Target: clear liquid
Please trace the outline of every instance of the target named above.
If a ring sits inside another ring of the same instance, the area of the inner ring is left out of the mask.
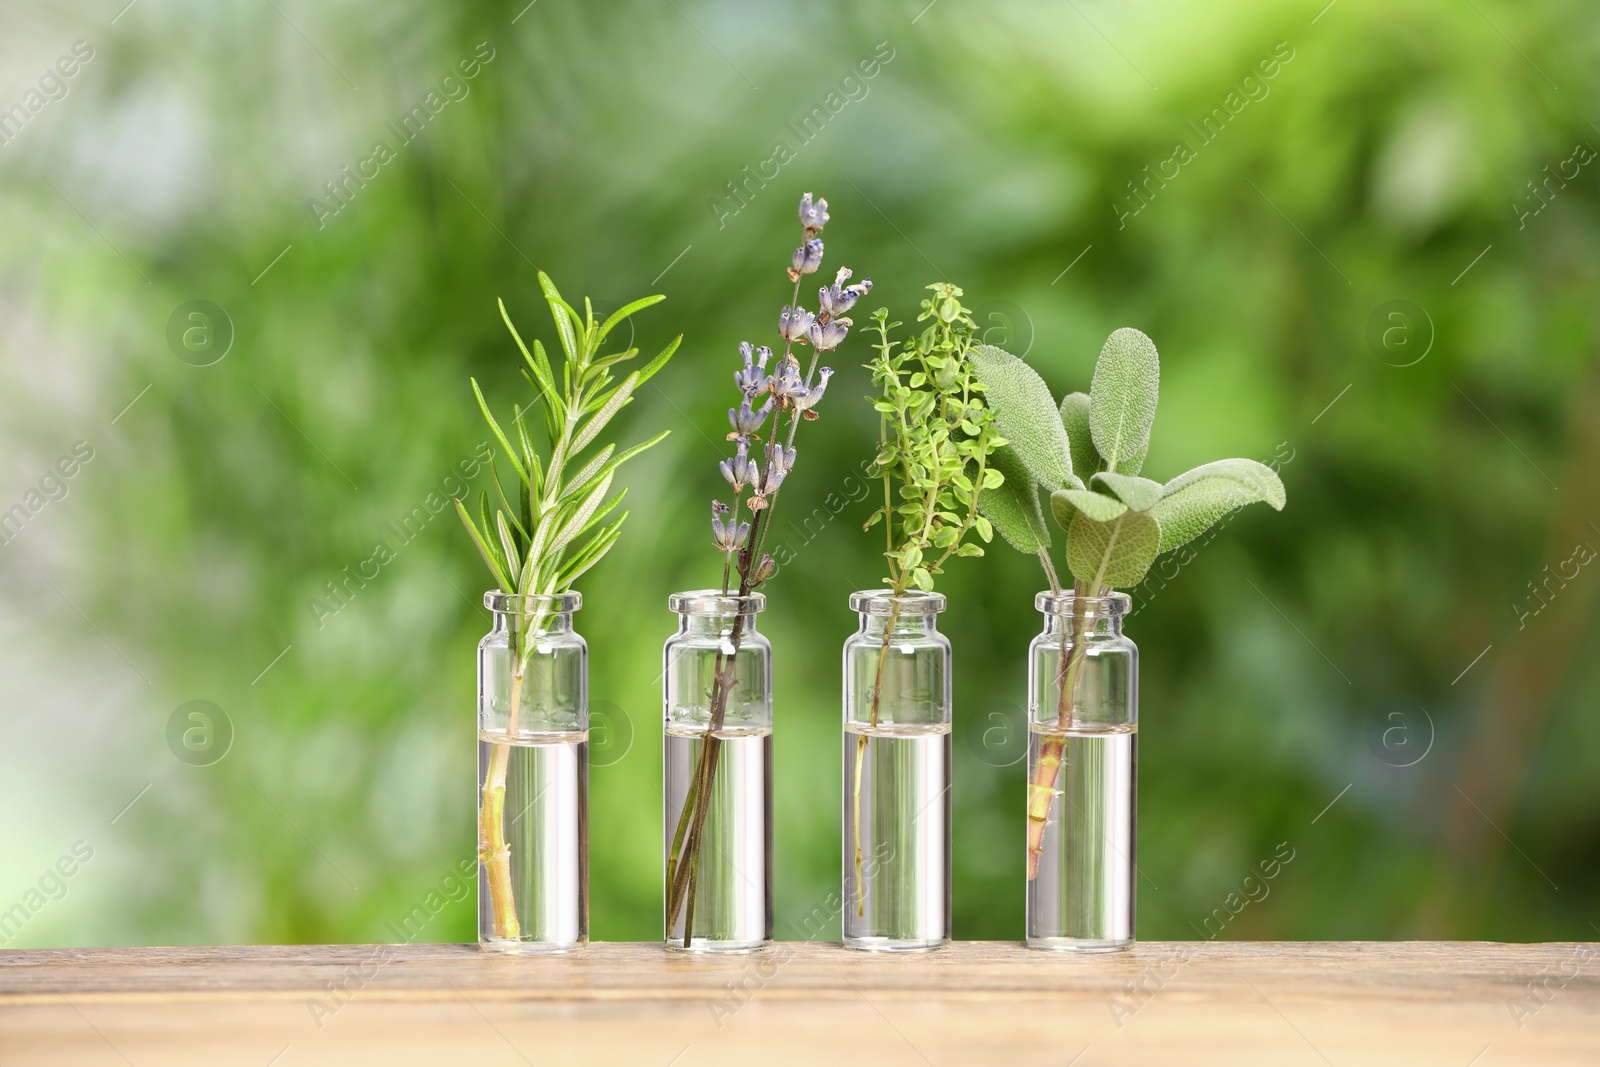
[[[1101,952],[1126,947],[1133,943],[1135,914],[1136,726],[1062,732],[1032,723],[1027,766],[1031,783],[1042,746],[1050,739],[1064,740],[1063,760],[1055,781],[1056,794],[1049,809],[1037,877],[1027,882],[1026,929],[1028,943],[1035,947]]]
[[[505,780],[504,833],[510,852],[510,877],[514,911],[520,928],[517,938],[496,937],[488,869],[479,864],[479,944],[498,951],[531,953],[568,951],[588,941],[588,843],[587,820],[588,736],[586,731],[522,735],[511,740]],[[479,799],[495,748],[507,735],[479,731]]]
[[[745,951],[760,947],[773,937],[772,866],[772,729],[768,727],[718,731],[720,749],[693,875],[693,918],[688,949],[703,951]],[[669,854],[685,801],[699,767],[706,736],[705,728],[669,727],[664,736],[665,856]],[[683,950],[686,903],[675,916],[666,916],[666,946]]]
[[[844,879],[843,936],[847,947],[892,951],[912,951],[936,947],[950,938],[951,724],[869,726],[847,722],[844,737]],[[857,884],[857,759],[862,737],[867,740],[861,755],[859,821],[861,873]]]

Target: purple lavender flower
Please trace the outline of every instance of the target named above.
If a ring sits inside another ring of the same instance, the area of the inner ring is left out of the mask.
[[[762,501],[764,506],[767,499],[777,493],[788,473],[788,469],[775,465],[770,465],[763,473],[759,481],[753,481],[752,485],[757,499]]]
[[[796,456],[796,451],[792,446],[786,449],[775,440],[765,446],[764,451],[769,477],[774,470],[780,471],[785,475],[792,469]]]
[[[799,216],[808,237],[820,230],[828,223],[829,219],[827,200],[819,198],[813,203],[811,192],[805,192],[801,199],[799,209]]]
[[[808,328],[808,339],[818,352],[833,351],[845,338],[852,321],[848,318],[840,318],[825,322],[819,319],[813,321]]]
[[[733,433],[729,435],[729,439],[749,438],[755,435],[762,427],[773,405],[773,401],[770,396],[760,408],[752,410],[749,396],[741,399],[738,409],[729,409],[728,414]]]
[[[735,372],[735,384],[747,398],[753,398],[767,391],[771,378],[764,373],[766,365],[772,354],[770,348],[763,346],[753,349],[749,342],[740,342],[740,351],[744,361],[744,370]]]
[[[791,343],[803,340],[814,320],[813,314],[803,308],[785,306],[781,313],[778,331],[781,337]]]
[[[719,501],[713,501],[713,529],[714,539],[719,550],[727,552],[742,548],[747,540],[751,525],[747,522],[724,521],[723,517],[730,509]]]
[[[818,370],[819,379],[817,383],[804,391],[804,395],[795,399],[794,404],[796,409],[805,413],[809,417],[814,417],[815,413],[810,410],[821,400],[833,371],[830,367],[823,367]]]
[[[748,441],[741,437],[737,443],[735,456],[731,459],[722,461],[718,466],[724,477],[734,489],[736,493],[742,491],[745,486],[755,484],[760,477],[756,462],[748,457]]]
[[[819,289],[819,305],[820,313],[831,318],[837,318],[848,312],[862,296],[871,291],[873,283],[870,279],[865,279],[860,283],[849,285],[843,284],[853,275],[849,268],[841,267],[832,286]]]
[[[755,566],[752,576],[752,588],[764,581],[775,573],[778,565],[770,554],[763,553],[760,559]]]
[[[780,408],[789,408],[796,398],[805,394],[806,388],[800,374],[798,362],[790,356],[782,362],[777,372],[772,378],[771,391]]]
[[[795,249],[792,258],[792,274],[807,274],[815,272],[819,268],[823,256],[824,246],[820,239],[814,238],[806,241],[802,246]]]

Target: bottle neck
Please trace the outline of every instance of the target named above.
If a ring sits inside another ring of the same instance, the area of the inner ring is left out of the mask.
[[[903,607],[899,612],[871,610],[858,612],[860,623],[860,633],[867,636],[903,636],[908,638],[938,633],[936,613],[917,611],[910,607]]]
[[[719,637],[729,635],[741,617],[738,613],[716,614],[679,612],[679,634],[688,636]],[[758,632],[757,615],[753,611],[742,614],[743,621],[740,630],[742,636]]]
[[[493,631],[497,633],[525,633],[535,632],[543,634],[572,633],[573,629],[572,613],[556,611],[544,612],[524,612],[494,611],[493,616]]]
[[[1113,613],[1095,610],[1089,605],[1078,605],[1071,610],[1043,613],[1043,633],[1047,635],[1058,635],[1078,633],[1087,638],[1106,638],[1122,636],[1123,631],[1123,621],[1120,611]]]

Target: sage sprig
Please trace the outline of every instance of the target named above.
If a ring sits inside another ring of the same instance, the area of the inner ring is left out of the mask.
[[[996,466],[1008,475],[1003,483],[980,494],[979,506],[1013,548],[1039,556],[1052,592],[1062,592],[1050,555],[1051,539],[1040,507],[1039,490],[1049,492],[1051,516],[1066,535],[1066,564],[1075,582],[1071,626],[1063,628],[1056,731],[1045,734],[1028,792],[1028,877],[1034,879],[1084,660],[1084,637],[1093,623],[1093,602],[1115,589],[1137,586],[1160,554],[1183,545],[1238,508],[1260,501],[1280,511],[1286,504],[1285,489],[1274,470],[1252,459],[1229,459],[1206,464],[1162,483],[1141,476],[1159,393],[1159,357],[1154,343],[1138,329],[1122,328],[1110,335],[1097,359],[1089,394],[1071,393],[1056,404],[1041,377],[1023,361],[996,347],[978,346],[971,357],[1008,444],[996,457]]]
[[[627,490],[609,494],[618,467],[668,436],[667,431],[620,452],[610,443],[588,454],[613,418],[670,359],[682,340],[678,337],[645,366],[616,379],[622,365],[638,358],[638,348],[601,356],[607,337],[630,316],[665,299],[659,295],[643,297],[598,321],[587,297],[582,315],[561,297],[549,277],[541,271],[537,276],[554,319],[563,358],[559,377],[542,343],[535,338],[531,351],[518,333],[501,301],[500,313],[527,365],[520,371],[537,396],[532,403],[514,406],[509,435],[493,415],[476,379],[470,382],[482,414],[517,478],[514,494],[508,494],[492,458],[489,465],[495,497],[492,514],[487,490],[479,494],[476,522],[459,498],[453,503],[501,593],[538,598],[565,592],[615,545],[628,512],[612,517]],[[487,874],[495,936],[515,940],[520,935],[511,882],[511,855],[505,832],[504,800],[507,768],[518,723],[525,671],[545,621],[542,611],[512,624],[509,637],[512,658],[506,740],[492,743],[479,818],[479,858]],[[542,402],[542,427],[530,425],[534,408]]]

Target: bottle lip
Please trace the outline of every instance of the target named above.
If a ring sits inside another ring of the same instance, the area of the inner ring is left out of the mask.
[[[1113,592],[1107,596],[1082,598],[1080,613],[1102,618],[1119,619],[1130,611],[1132,600],[1129,594],[1121,592]],[[1073,614],[1075,604],[1080,600],[1072,590],[1065,590],[1058,594],[1047,590],[1037,594],[1035,600],[1036,609],[1047,615],[1069,616]]]
[[[860,613],[875,615],[889,615],[898,603],[901,614],[927,615],[942,612],[948,607],[944,594],[935,592],[910,591],[898,597],[886,590],[861,590],[851,594],[849,598],[850,609]]]
[[[495,589],[484,593],[484,606],[496,613],[519,615],[552,614],[568,614],[582,608],[582,595],[576,591],[547,595],[534,595],[508,594]]]
[[[715,588],[677,592],[669,595],[667,603],[669,610],[683,615],[717,617],[755,614],[764,610],[766,606],[766,596],[756,591],[742,597],[735,593],[725,594]]]

